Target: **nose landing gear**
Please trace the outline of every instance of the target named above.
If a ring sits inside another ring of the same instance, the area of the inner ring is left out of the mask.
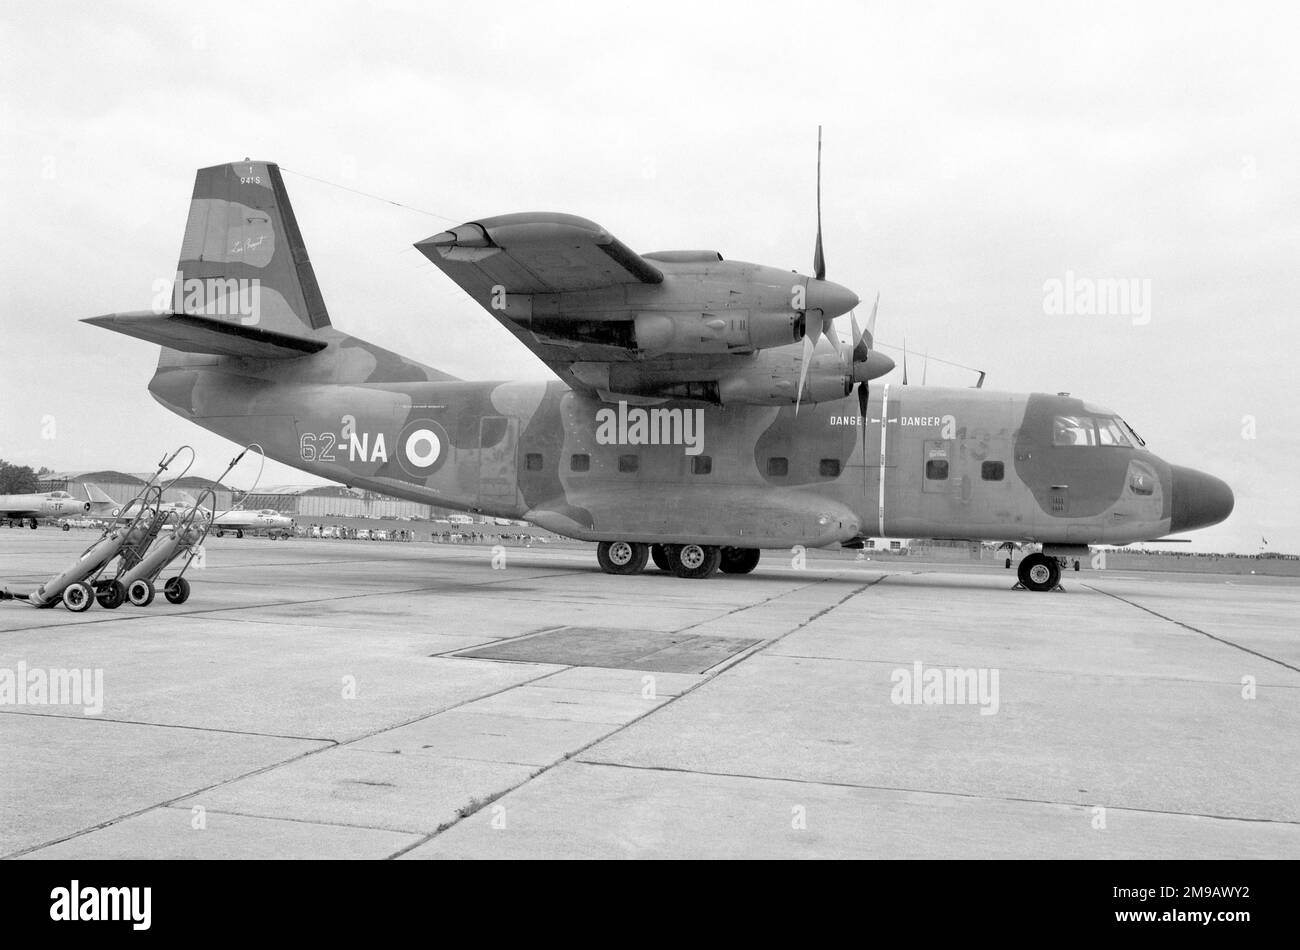
[[[1060,586],[1061,566],[1057,558],[1048,556],[1042,553],[1032,553],[1023,558],[1017,568],[1019,581],[1028,590],[1038,592],[1050,591]]]

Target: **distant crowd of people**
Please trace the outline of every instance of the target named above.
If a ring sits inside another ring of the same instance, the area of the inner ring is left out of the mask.
[[[411,542],[421,540],[421,536],[412,530],[403,528],[373,529],[313,523],[306,526],[299,526],[295,532],[298,537],[348,540],[389,541]],[[544,543],[549,540],[526,533],[511,533],[491,534],[475,530],[436,530],[429,533],[429,540],[433,543],[456,544],[510,544],[529,547],[536,543]]]

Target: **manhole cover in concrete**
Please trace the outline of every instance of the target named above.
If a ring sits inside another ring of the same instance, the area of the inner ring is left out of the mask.
[[[461,657],[660,672],[700,673],[762,641],[635,629],[566,626],[558,629],[459,652],[453,655]]]

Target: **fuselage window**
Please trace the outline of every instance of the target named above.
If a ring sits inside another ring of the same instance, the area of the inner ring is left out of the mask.
[[[543,458],[541,454],[535,453],[527,453],[525,456],[525,469],[529,471],[540,471],[543,467]]]
[[[620,455],[618,465],[620,473],[636,473],[639,469],[639,456],[634,454]]]
[[[1057,416],[1053,422],[1053,446],[1093,446],[1097,444],[1096,430],[1090,417],[1086,416]]]
[[[944,480],[948,478],[949,466],[948,460],[944,459],[931,459],[926,462],[925,474],[927,479],[934,480]]]
[[[788,475],[788,459],[784,457],[772,457],[768,459],[767,468],[767,475],[777,477],[784,477]]]
[[[712,460],[711,456],[705,455],[692,456],[692,472],[696,475],[709,475],[712,471]]]
[[[590,468],[590,456],[586,454],[572,454],[570,466],[572,472],[588,472]]]
[[[981,478],[986,481],[1001,481],[1004,477],[1004,463],[1000,461],[986,461],[981,464]]]
[[[841,464],[839,459],[821,459],[819,467],[819,472],[822,477],[838,477],[841,471]]]

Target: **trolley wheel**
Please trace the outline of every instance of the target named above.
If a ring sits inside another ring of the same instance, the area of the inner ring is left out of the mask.
[[[70,525],[66,523],[62,525],[62,529],[65,533],[71,530]]]
[[[164,595],[168,602],[178,605],[185,603],[188,599],[190,594],[190,584],[185,578],[177,576],[169,579],[164,586]]]
[[[126,587],[119,581],[113,580],[101,583],[95,597],[100,606],[106,609],[115,609],[121,606],[126,600]]]
[[[144,578],[140,578],[131,582],[127,588],[127,597],[131,604],[138,607],[144,607],[150,605],[156,596],[156,591],[152,582]]]
[[[215,531],[216,537],[220,538],[224,537],[224,531],[220,530]]]
[[[95,597],[90,587],[84,583],[76,582],[64,589],[62,596],[62,602],[67,609],[72,612],[85,612],[94,601]]]

